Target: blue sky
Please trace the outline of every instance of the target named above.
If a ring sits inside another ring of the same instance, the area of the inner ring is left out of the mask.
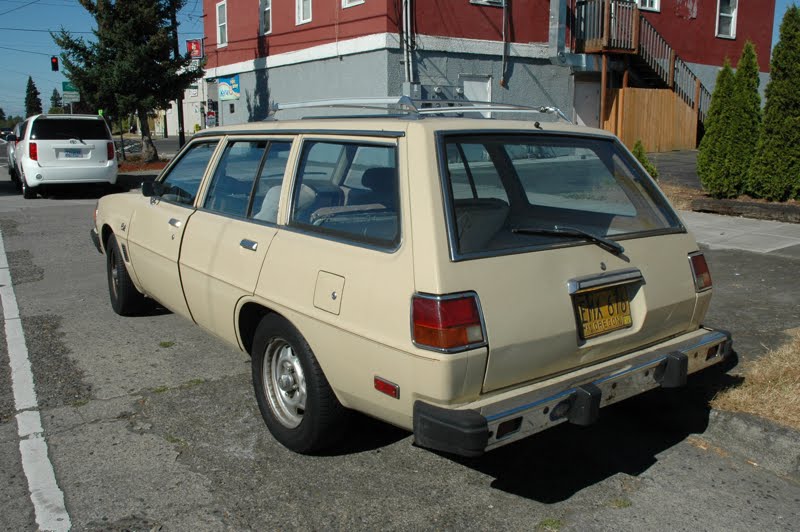
[[[50,55],[58,55],[59,50],[46,30],[57,30],[62,27],[72,32],[89,32],[93,26],[93,20],[76,0],[0,0],[0,106],[7,115],[22,115],[24,111],[24,96],[28,75],[32,77],[40,93],[45,110],[49,105],[49,100],[54,87],[61,91],[61,82],[66,80],[61,71],[53,73],[50,69]],[[202,37],[202,0],[188,0],[179,17],[179,38],[183,49],[185,39]],[[777,40],[779,25],[785,11],[796,0],[776,0],[776,21],[774,27],[773,43]]]
[[[94,26],[94,20],[76,0],[0,0],[0,106],[7,115],[23,115],[25,90],[28,76],[32,77],[39,91],[43,106],[47,110],[54,87],[61,91],[61,83],[66,80],[61,70],[53,73],[50,67],[50,56],[59,55],[60,50],[45,30],[58,30],[62,27],[71,32],[89,32]],[[185,51],[185,39],[201,38],[203,30],[202,15],[202,0],[187,0],[186,5],[179,15],[179,38],[181,50]],[[84,33],[85,38],[92,36]]]

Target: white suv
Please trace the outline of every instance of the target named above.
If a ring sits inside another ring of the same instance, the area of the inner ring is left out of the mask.
[[[116,183],[118,171],[114,144],[109,130],[103,118],[95,115],[43,115],[34,116],[26,120],[22,135],[16,147],[16,169],[24,198],[29,199],[34,198],[41,186],[60,184],[91,183]]]

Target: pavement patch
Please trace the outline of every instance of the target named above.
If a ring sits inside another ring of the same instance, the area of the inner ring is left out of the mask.
[[[16,251],[9,251],[6,253],[9,267],[12,269],[14,286],[22,284],[40,281],[44,279],[44,270],[34,263],[31,252],[27,250],[20,250]]]
[[[25,331],[29,357],[32,364],[40,408],[68,405],[80,405],[91,397],[91,386],[85,382],[83,373],[71,359],[70,350],[66,347],[62,330],[62,320],[58,315],[22,317],[23,330]]]

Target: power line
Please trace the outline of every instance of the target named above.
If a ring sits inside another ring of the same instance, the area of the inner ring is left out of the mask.
[[[56,53],[51,53],[37,52],[33,51],[14,48],[2,46],[0,46],[0,49],[3,49],[17,52],[34,54],[47,56],[49,57],[55,55],[59,55]]]
[[[7,31],[33,32],[42,33],[57,33],[61,30],[36,29],[28,28],[18,28],[0,27],[0,30]],[[67,33],[74,34],[93,34],[93,31],[75,31],[67,30]],[[185,34],[201,34],[202,36],[203,32],[185,32],[181,31],[178,33]]]
[[[23,8],[38,2],[40,0],[31,0],[33,1],[27,3],[23,5],[0,13],[0,16],[5,15],[12,12]]]

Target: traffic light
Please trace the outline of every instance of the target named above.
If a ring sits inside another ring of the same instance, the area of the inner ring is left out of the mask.
[[[59,70],[59,66],[58,57],[56,56],[51,56],[51,70],[53,71],[57,71]]]

